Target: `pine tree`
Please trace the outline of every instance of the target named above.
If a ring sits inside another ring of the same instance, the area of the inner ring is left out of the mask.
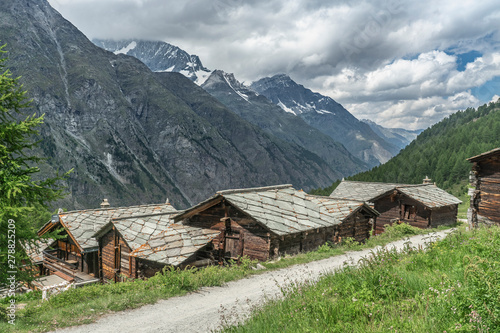
[[[37,128],[43,121],[43,116],[30,115],[23,119],[22,111],[28,107],[30,103],[26,98],[26,94],[19,82],[19,78],[13,78],[9,70],[5,68],[6,57],[5,44],[0,49],[0,213],[0,285],[13,282],[12,277],[19,282],[29,282],[33,275],[29,268],[30,264],[23,247],[28,242],[33,242],[36,238],[36,230],[30,218],[35,214],[41,213],[46,214],[48,204],[61,196],[60,180],[67,177],[67,173],[61,176],[38,181],[33,179],[34,175],[40,171],[37,165],[44,162],[38,156],[28,154],[38,143],[33,139],[38,133]]]

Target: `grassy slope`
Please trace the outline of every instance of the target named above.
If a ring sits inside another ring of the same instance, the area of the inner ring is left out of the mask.
[[[472,232],[458,231],[442,241],[433,244],[428,251],[407,249],[403,254],[392,251],[377,251],[357,269],[346,267],[340,272],[328,275],[313,285],[296,285],[283,291],[285,300],[271,300],[262,308],[255,310],[253,316],[243,325],[225,328],[229,332],[268,332],[271,326],[276,331],[289,332],[500,332],[500,229],[496,227]]]
[[[469,173],[471,166],[466,159],[500,146],[500,101],[481,106],[476,110],[471,108],[464,111],[460,111],[448,117],[424,131],[411,143],[397,155],[386,163],[370,170],[347,178],[349,180],[406,183],[420,183],[425,176],[432,178],[439,186],[458,196],[466,191]],[[329,187],[312,191],[316,194],[329,195],[339,183],[335,183]]]
[[[53,296],[49,301],[41,302],[39,292],[27,294],[16,298],[17,305],[23,304],[24,308],[17,310],[16,326],[6,324],[2,310],[8,303],[9,299],[0,300],[0,332],[42,332],[68,326],[83,324],[92,322],[104,314],[139,307],[146,304],[153,304],[159,300],[188,293],[204,286],[219,286],[229,281],[271,270],[322,259],[341,254],[347,251],[373,247],[386,244],[394,240],[418,233],[427,233],[431,231],[414,228],[406,225],[391,227],[382,235],[369,239],[366,244],[361,245],[350,242],[346,244],[332,247],[325,245],[321,247],[316,251],[292,256],[286,256],[279,261],[263,263],[267,270],[256,271],[251,268],[255,263],[248,260],[243,260],[242,264],[224,268],[214,266],[198,271],[167,271],[146,281],[139,280],[114,284],[100,285],[94,285],[70,290],[59,295]]]

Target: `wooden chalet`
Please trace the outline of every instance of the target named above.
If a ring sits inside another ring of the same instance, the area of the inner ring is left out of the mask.
[[[93,236],[99,230],[106,225],[113,219],[151,214],[167,213],[177,211],[169,204],[134,206],[130,207],[110,208],[108,202],[104,201],[100,209],[61,212],[57,214],[38,231],[38,235],[41,236],[49,232],[60,230],[59,235],[65,236],[53,242],[48,248],[43,251],[43,265],[42,272],[47,275],[54,274],[65,280],[73,282],[77,285],[99,281],[101,274],[99,244]]]
[[[477,227],[481,224],[488,225],[500,225],[500,147],[470,158],[467,160],[472,163],[472,169],[470,177],[470,182],[476,189],[471,193],[471,201],[469,219],[469,224],[473,227]]]
[[[335,242],[344,237],[354,237],[360,242],[368,238],[372,223],[379,213],[362,202],[349,200],[338,200],[325,197],[311,196],[302,191],[295,190],[291,185],[276,186],[223,191],[217,192],[214,196],[175,216],[174,220],[186,226],[215,230],[220,233],[213,240],[213,256],[220,261],[230,259],[237,259],[244,256],[263,261],[280,254],[312,250],[328,241]]]
[[[335,190],[331,193],[330,197],[354,200],[360,200],[368,203],[374,207],[380,214],[375,224],[375,234],[379,234],[383,232],[386,225],[391,225],[394,223],[406,222],[413,226],[424,228],[436,227],[440,225],[447,225],[455,223],[457,218],[458,206],[462,201],[431,183],[426,177],[424,184],[404,184],[350,181],[342,181]]]
[[[174,211],[145,215],[114,218],[93,235],[98,241],[101,258],[100,275],[103,281],[121,281],[125,279],[147,278],[152,276],[166,266],[175,266],[198,265],[202,259],[210,259],[203,255],[202,251],[219,232],[174,224],[172,217],[179,212]],[[205,265],[212,261],[203,261]]]

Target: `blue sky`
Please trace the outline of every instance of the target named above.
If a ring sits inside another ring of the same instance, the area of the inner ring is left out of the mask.
[[[48,0],[52,6],[90,38],[137,39],[160,40],[176,45],[190,53],[199,55],[205,67],[213,70],[220,69],[234,74],[237,79],[246,83],[279,73],[286,73],[299,83],[313,90],[332,97],[360,119],[369,119],[387,127],[424,128],[437,122],[455,111],[478,106],[500,96],[500,8],[498,1],[440,0],[374,0],[370,1],[356,0],[255,0],[251,2],[240,0]]]

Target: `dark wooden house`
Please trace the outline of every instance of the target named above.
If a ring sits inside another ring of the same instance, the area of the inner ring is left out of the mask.
[[[406,222],[413,226],[424,228],[436,227],[440,225],[447,225],[455,223],[457,218],[458,206],[461,202],[460,200],[431,183],[427,182],[423,184],[404,184],[348,181],[342,181],[339,185],[332,193],[329,197],[338,198],[360,200],[367,202],[374,207],[374,209],[380,213],[375,225],[375,234],[379,234],[383,232],[386,225],[391,225],[394,223]]]
[[[209,245],[211,240],[220,233],[212,230],[205,230],[174,224],[172,218],[177,212],[164,213],[117,218],[113,219],[99,230],[94,236],[98,240],[101,257],[100,275],[103,281],[112,281],[117,282],[126,279],[147,278],[152,276],[166,266],[183,267],[187,265],[197,265],[199,261],[208,258],[203,256],[202,249]]]
[[[41,236],[49,232],[60,230],[60,234],[64,237],[53,242],[48,248],[43,251],[43,274],[55,274],[68,281],[73,281],[77,284],[82,284],[99,281],[101,271],[100,266],[101,261],[98,242],[93,236],[99,230],[113,219],[140,215],[173,212],[177,211],[169,204],[161,204],[159,205],[149,205],[114,208],[105,208],[64,212],[57,214],[38,231],[38,235]]]
[[[471,201],[469,219],[469,224],[473,227],[477,227],[481,224],[490,225],[500,225],[500,147],[470,158],[467,160],[472,163],[472,169],[470,179],[471,183],[475,188],[471,195]]]
[[[371,225],[378,214],[375,210],[362,202],[347,200],[338,200],[325,197],[311,196],[302,191],[295,190],[291,185],[281,185],[268,187],[221,191],[212,197],[174,217],[174,220],[186,226],[219,231],[219,235],[213,239],[213,257],[219,260],[237,259],[243,256],[263,261],[279,254],[313,250],[328,241],[336,242],[342,237],[353,237],[360,242],[368,238]]]

